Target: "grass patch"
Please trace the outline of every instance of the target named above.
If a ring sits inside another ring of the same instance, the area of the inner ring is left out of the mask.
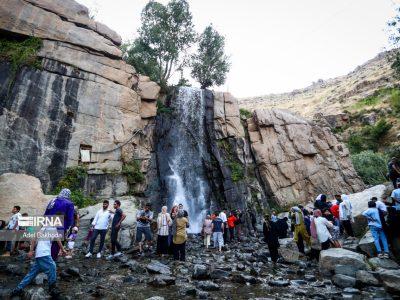
[[[95,202],[92,198],[85,196],[83,191],[81,187],[87,175],[87,172],[85,168],[81,166],[77,166],[75,167],[68,167],[65,172],[63,177],[60,180],[56,186],[54,193],[58,194],[63,188],[67,188],[71,190],[71,198],[72,202],[80,208],[88,206],[95,204]]]

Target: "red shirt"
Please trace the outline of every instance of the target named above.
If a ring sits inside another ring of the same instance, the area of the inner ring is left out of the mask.
[[[330,210],[332,214],[335,218],[339,219],[339,206],[340,205],[336,204],[332,206],[331,206]]]
[[[235,227],[235,222],[237,219],[233,214],[231,217],[230,215],[227,219],[228,227],[231,228]]]

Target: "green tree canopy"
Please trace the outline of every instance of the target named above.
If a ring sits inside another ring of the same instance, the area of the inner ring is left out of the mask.
[[[192,22],[192,15],[189,9],[189,3],[185,0],[172,0],[166,6],[156,1],[150,1],[144,8],[141,15],[141,20],[142,24],[138,32],[139,36],[130,46],[124,46],[126,51],[124,56],[127,62],[133,65],[138,72],[149,76],[153,80],[159,83],[163,89],[165,88],[173,72],[183,64],[185,53],[195,40],[194,26]]]
[[[203,89],[215,85],[219,86],[225,82],[227,73],[228,73],[230,67],[229,58],[224,54],[225,38],[221,35],[210,25],[205,28],[204,32],[200,35],[197,54],[193,55],[192,71],[191,74],[200,84]]]

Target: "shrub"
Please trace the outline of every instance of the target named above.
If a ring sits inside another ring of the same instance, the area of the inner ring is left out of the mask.
[[[252,115],[252,114],[249,110],[242,108],[240,108],[240,115],[242,118],[246,118],[247,119],[251,117]]]
[[[366,184],[370,185],[374,185],[382,183],[386,181],[387,166],[386,165],[387,160],[385,155],[367,150],[369,151],[363,151],[357,154],[352,155],[351,158],[355,169],[358,174]]]
[[[172,114],[173,110],[173,108],[168,107],[164,105],[164,104],[161,100],[157,100],[157,105],[156,103],[157,110],[157,114],[161,114],[164,113],[168,114]]]
[[[231,170],[231,175],[232,181],[236,182],[241,180],[244,179],[244,171],[243,167],[240,163],[231,161],[229,164],[228,164]]]
[[[95,204],[95,201],[89,197],[86,197],[81,187],[85,178],[87,174],[86,169],[80,165],[75,167],[68,167],[65,171],[64,176],[60,180],[56,186],[54,193],[58,194],[62,188],[67,188],[71,190],[71,199],[75,205],[76,205],[80,208]]]
[[[4,39],[0,39],[0,60],[6,60],[11,62],[12,67],[12,71],[15,73],[22,66],[27,65],[35,67],[40,69],[40,60],[37,58],[36,54],[42,45],[41,39],[35,37],[31,37],[22,41],[17,41]]]
[[[397,113],[399,113],[400,111],[400,90],[396,89],[393,89],[391,93],[390,100],[391,106],[393,110]]]
[[[129,162],[124,164],[122,168],[122,174],[126,176],[128,184],[131,185],[144,182],[145,178],[144,174],[141,172],[140,161],[138,160],[132,160]]]

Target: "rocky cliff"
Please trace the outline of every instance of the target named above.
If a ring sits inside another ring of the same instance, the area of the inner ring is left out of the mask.
[[[86,163],[89,176],[85,184],[86,191],[102,196],[121,195],[128,192],[128,185],[125,177],[120,175],[124,163],[134,159],[139,160],[144,172],[150,156],[151,144],[148,138],[152,129],[152,119],[156,113],[155,101],[158,97],[159,87],[147,78],[138,76],[133,68],[121,59],[121,37],[106,26],[93,20],[89,16],[87,8],[72,0],[65,1],[41,0],[13,0],[0,2],[0,29],[6,39],[20,41],[30,36],[39,37],[43,44],[36,56],[42,61],[40,69],[24,66],[14,72],[12,64],[6,60],[0,61],[0,148],[4,150],[0,155],[0,173],[9,172],[21,172],[33,175],[40,179],[45,190],[52,190],[67,166],[74,166],[82,163],[81,150],[90,150],[90,162]]]
[[[399,79],[394,76],[391,67],[391,60],[393,53],[389,51],[380,54],[358,67],[347,75],[325,80],[320,79],[308,87],[281,94],[270,94],[256,97],[244,98],[240,99],[240,107],[248,110],[277,108],[288,109],[308,118],[312,118],[317,114],[321,114],[325,116],[335,116],[340,114],[358,101],[371,95],[379,89],[396,86],[400,83]]]

